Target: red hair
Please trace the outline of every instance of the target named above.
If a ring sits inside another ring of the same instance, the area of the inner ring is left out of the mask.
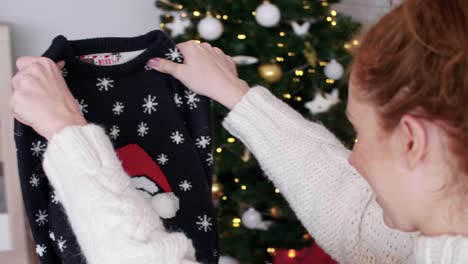
[[[466,0],[408,0],[385,16],[363,37],[360,47],[357,49],[353,67],[353,75],[363,94],[367,98],[377,107],[381,116],[381,122],[384,129],[389,132],[398,125],[399,121],[404,114],[418,110],[422,110],[426,118],[443,123],[449,139],[449,149],[456,159],[457,166],[468,175],[468,34],[468,5]]]

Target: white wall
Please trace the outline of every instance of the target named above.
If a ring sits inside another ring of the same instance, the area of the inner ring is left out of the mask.
[[[0,23],[8,23],[11,27],[12,39],[13,59],[25,55],[41,55],[47,48],[54,37],[61,34],[70,39],[77,39],[108,36],[134,36],[143,34],[159,27],[159,12],[154,5],[154,0],[71,0],[0,0]]]
[[[12,38],[13,59],[25,55],[41,55],[50,44],[51,40],[60,33],[70,39],[77,39],[93,37],[114,36],[134,36],[142,34],[159,27],[159,12],[154,5],[155,0],[79,0],[0,0],[0,23],[6,23],[11,25]],[[341,4],[333,5],[337,10],[348,14],[365,24],[371,24],[390,9],[391,5],[402,0],[342,0]]]
[[[11,229],[10,220],[11,216],[5,213],[0,213],[0,234],[3,234],[0,238],[0,252],[3,251],[9,251],[13,249],[11,238]]]
[[[341,12],[351,16],[358,21],[362,23],[364,30],[371,25],[376,22],[386,13],[391,10],[394,6],[398,5],[402,0],[343,0],[339,3],[333,5],[333,8],[339,12]]]

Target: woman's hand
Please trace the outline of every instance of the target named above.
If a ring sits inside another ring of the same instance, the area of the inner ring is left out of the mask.
[[[170,74],[180,81],[191,90],[195,93],[209,97],[217,101],[230,109],[246,94],[249,88],[246,82],[238,78],[236,66],[231,57],[224,54],[221,49],[214,47],[207,43],[203,43],[199,44],[194,41],[188,41],[176,45],[184,57],[184,64],[179,64],[160,58],[154,58],[150,60],[148,64],[154,69],[164,73]]]
[[[64,62],[55,63],[50,59],[43,57],[21,57],[16,62],[19,72],[10,80],[13,88],[13,93],[10,99],[10,108],[15,118],[19,121],[33,128],[39,134],[50,140],[52,136],[63,128],[70,125],[86,125],[86,121],[82,115],[78,105],[76,101],[70,92],[61,74],[60,69],[64,66]]]

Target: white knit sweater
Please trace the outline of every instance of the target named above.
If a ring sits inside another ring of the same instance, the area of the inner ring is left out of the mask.
[[[258,86],[251,89],[225,118],[223,125],[231,133],[242,141],[257,158],[266,174],[281,191],[307,229],[321,247],[340,263],[451,263],[468,263],[468,238],[459,236],[425,237],[390,229],[383,223],[381,210],[375,201],[373,193],[368,184],[347,162],[349,151],[325,128],[306,119],[275,97],[265,88]],[[195,263],[192,243],[183,233],[166,233],[159,217],[131,185],[130,180],[123,170],[110,141],[101,127],[91,124],[84,126],[71,126],[64,129],[53,137],[44,156],[44,169],[65,209],[82,250],[89,264],[118,263],[124,264]]]

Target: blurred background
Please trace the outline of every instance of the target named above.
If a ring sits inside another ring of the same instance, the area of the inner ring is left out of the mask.
[[[347,92],[347,73],[353,49],[358,47],[360,34],[395,6],[399,4],[399,0],[273,0],[269,1],[255,0],[139,0],[61,1],[57,0],[29,1],[25,0],[1,0],[0,5],[0,24],[8,31],[0,31],[0,91],[2,105],[1,111],[6,112],[5,102],[9,92],[8,79],[14,71],[14,62],[18,57],[26,55],[40,55],[48,48],[54,36],[63,35],[70,40],[99,37],[130,37],[144,34],[155,29],[162,29],[177,43],[191,39],[210,42],[235,58],[240,76],[250,84],[261,84],[268,88],[278,97],[309,119],[321,122],[331,130],[349,147],[353,145],[354,135],[344,115]],[[214,107],[215,125],[213,148],[215,169],[212,196],[218,211],[218,222],[220,227],[222,264],[251,263],[299,264],[304,263],[336,263],[317,246],[281,196],[281,191],[266,180],[255,158],[238,140],[227,133],[221,126],[221,121],[227,113],[226,109],[215,103]],[[3,121],[0,125],[0,263],[38,263],[23,214],[16,172],[11,161],[4,158],[14,156],[11,133],[6,125],[7,114],[2,112]]]
[[[141,0],[137,1],[127,0],[106,0],[94,1],[90,0],[74,1],[46,0],[41,1],[19,0],[2,0],[0,4],[0,22],[12,25],[12,40],[13,58],[23,55],[40,55],[48,46],[53,37],[62,34],[72,39],[106,36],[131,36],[138,35],[159,27],[159,16],[163,11],[156,9],[154,5],[155,0]],[[344,0],[332,6],[337,10],[349,15],[365,25],[374,22],[394,5],[397,4],[398,0]]]

